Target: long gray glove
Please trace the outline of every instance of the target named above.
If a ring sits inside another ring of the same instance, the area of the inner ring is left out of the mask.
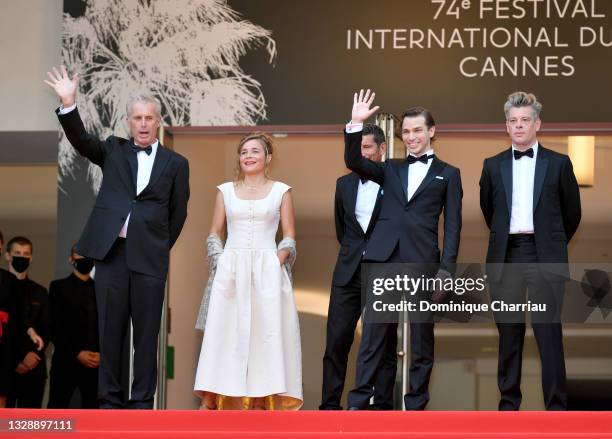
[[[211,290],[216,271],[218,260],[223,251],[223,243],[218,235],[210,234],[207,239],[207,251],[209,266],[209,275],[207,283],[200,306],[195,327],[200,330],[204,331],[207,316]]]
[[[296,241],[292,238],[286,237],[278,244],[277,251],[286,250],[290,253],[284,263],[284,267],[286,268],[289,278],[293,285],[292,268],[296,260],[297,253],[296,250]]]

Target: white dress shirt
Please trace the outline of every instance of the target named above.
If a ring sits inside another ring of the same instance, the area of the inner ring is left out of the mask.
[[[434,159],[430,159],[425,163],[418,161],[414,163],[409,165],[408,174],[407,193],[407,197],[408,201],[410,200],[422,182],[426,175]],[[422,154],[428,156],[434,154],[434,150],[430,148]],[[415,157],[413,154],[409,154]]]
[[[512,144],[512,194],[511,213],[509,234],[517,234],[534,233],[533,218],[533,206],[534,184],[536,160],[538,149],[538,141],[532,146],[534,153],[533,159],[525,155],[518,160],[514,159],[514,152],[517,148]]]
[[[139,195],[148,184],[151,176],[152,169],[159,143],[157,139],[151,146],[152,150],[151,154],[148,156],[144,150],[137,152],[137,161],[138,165],[137,172],[137,181],[136,194]],[[120,231],[118,236],[121,237],[126,238],[131,212],[127,217],[125,222]],[[76,108],[76,104],[66,108],[60,105],[59,114],[66,114],[72,111]]]
[[[364,232],[366,232],[370,222],[380,185],[372,181],[367,180],[365,183],[359,182],[356,204],[355,209],[356,218]],[[353,133],[363,131],[363,123],[357,123],[349,122],[346,126],[346,133]]]
[[[355,210],[356,218],[365,234],[370,222],[375,203],[376,203],[378,192],[381,185],[369,180],[364,183],[359,181]]]
[[[346,124],[346,132],[350,134],[350,133],[354,133],[359,132],[363,130],[363,123],[354,122],[350,121],[350,122]]]

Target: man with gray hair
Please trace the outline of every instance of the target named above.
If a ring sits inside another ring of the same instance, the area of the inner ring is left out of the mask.
[[[101,408],[152,408],[157,380],[157,345],[170,250],[178,238],[186,218],[189,193],[189,169],[187,160],[179,154],[163,147],[157,139],[157,131],[161,122],[160,107],[154,96],[143,94],[134,96],[129,100],[127,121],[131,135],[130,140],[114,136],[101,140],[87,133],[76,107],[76,97],[78,86],[78,73],[71,78],[63,66],[48,73],[50,81],[44,81],[56,92],[62,103],[56,112],[68,140],[79,153],[103,169],[103,179],[94,207],[76,248],[78,253],[95,260],[96,276],[96,294],[100,339],[99,396]],[[134,374],[130,401],[126,400],[121,387],[122,347],[131,318],[133,326],[134,354]]]
[[[487,257],[487,273],[491,288],[491,299],[513,304],[526,303],[527,290],[531,301],[548,305],[546,314],[531,313],[533,331],[540,352],[544,401],[547,410],[563,410],[567,409],[566,378],[560,314],[565,280],[569,277],[567,244],[577,230],[581,215],[579,188],[568,156],[546,149],[536,138],[541,125],[540,114],[542,106],[534,95],[519,91],[511,94],[504,106],[507,131],[512,141],[511,147],[484,161],[480,184],[480,205],[490,233]],[[499,410],[518,410],[522,399],[520,387],[523,345],[526,328],[524,314],[496,313],[495,317],[499,335],[498,384],[501,395]]]

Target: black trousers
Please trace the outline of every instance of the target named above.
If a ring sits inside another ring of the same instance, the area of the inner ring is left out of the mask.
[[[368,407],[368,402],[373,395],[372,388],[377,371],[391,359],[386,354],[392,345],[395,354],[397,347],[397,323],[364,323],[363,328],[363,334],[357,361],[357,368],[356,387],[348,393],[348,406],[363,409]],[[431,316],[420,315],[418,321],[410,324],[410,343],[411,355],[409,384],[409,391],[404,397],[404,403],[407,410],[423,410],[429,401],[429,395],[428,388],[434,360],[434,326],[433,321],[427,321]],[[398,246],[387,262],[392,263],[402,263]],[[398,360],[394,358],[396,366]]]
[[[61,353],[54,352],[50,374],[50,390],[47,408],[71,408],[70,403],[75,391],[78,389],[81,395],[81,406],[85,409],[98,409],[98,368],[88,368],[79,363],[77,359],[67,358]]]
[[[397,323],[365,323],[357,364],[357,380],[355,389],[349,391],[348,402],[349,406],[361,409],[367,408],[368,402],[372,396],[372,382],[377,369],[383,366],[388,361],[385,352],[392,345],[395,352],[397,341]],[[410,343],[411,355],[409,381],[409,391],[404,397],[404,403],[407,410],[424,410],[430,398],[428,388],[434,360],[434,323],[420,322],[418,323],[410,323]]]
[[[544,320],[541,315],[532,314],[532,326],[540,355],[542,375],[542,386],[546,410],[563,410],[567,409],[566,376],[562,335],[562,326],[559,319],[564,286],[564,282],[552,282],[543,278],[542,273],[537,264],[537,256],[534,235],[510,235],[505,262],[514,265],[505,267],[501,282],[492,288],[492,299],[515,303],[524,303],[529,290],[529,299],[536,302],[545,301],[551,314]],[[519,410],[522,398],[520,386],[521,381],[524,339],[526,327],[524,318],[512,320],[500,315],[495,315],[499,335],[498,384],[501,395],[499,410]]]
[[[121,408],[126,407],[148,409],[152,409],[157,380],[157,357],[158,337],[164,296],[165,280],[128,270],[126,253],[126,240],[118,238],[103,262],[96,262],[95,285],[99,324],[100,348],[100,358],[98,393],[101,408]],[[134,375],[129,402],[121,386],[122,354],[123,343],[129,327],[130,317],[133,325],[134,359]]]
[[[42,366],[43,370],[46,366],[42,363],[33,370],[25,374],[18,374],[13,371],[7,399],[7,408],[42,408],[42,403],[46,381],[46,372],[39,370]]]
[[[361,297],[361,273],[359,268],[346,286],[332,286],[328,312],[326,346],[323,362],[323,378],[321,410],[341,410],[341,398],[345,382],[349,351],[354,339],[354,333],[362,310]],[[373,386],[374,404],[369,408],[381,410],[393,410],[393,392],[395,381],[397,365],[396,344],[390,341],[387,346],[383,358],[382,365],[375,375]]]

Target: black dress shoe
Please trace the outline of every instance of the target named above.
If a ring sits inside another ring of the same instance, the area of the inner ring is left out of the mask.
[[[148,400],[141,401],[133,400],[128,401],[127,408],[132,409],[139,409],[152,410],[153,408],[153,398]]]
[[[99,404],[99,409],[123,409],[126,407],[125,406],[110,402],[106,401],[101,401]]]

